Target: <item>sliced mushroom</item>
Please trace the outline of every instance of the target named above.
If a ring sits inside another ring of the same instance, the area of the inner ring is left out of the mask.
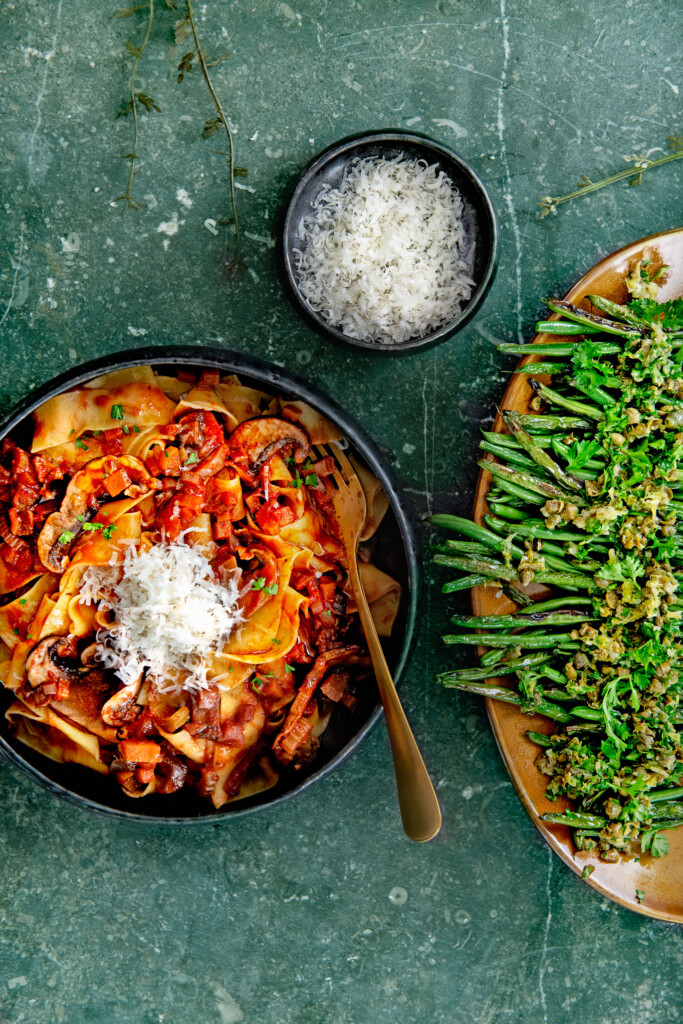
[[[107,489],[107,479],[122,471],[131,482],[124,490],[130,497],[143,494],[149,489],[150,475],[142,462],[133,456],[124,455],[120,456],[105,456],[92,460],[81,470],[75,473],[68,485],[59,510],[47,517],[37,540],[37,550],[40,561],[51,572],[62,573],[68,565],[68,553],[71,545],[82,529],[83,523],[93,517],[107,496],[115,497]]]
[[[237,427],[230,437],[228,442],[232,459],[253,475],[278,451],[291,446],[296,463],[301,464],[308,456],[311,449],[310,437],[302,428],[286,420],[275,417],[260,417],[245,421]]]
[[[94,657],[94,644],[79,653],[80,637],[70,636],[49,636],[38,643],[27,659],[27,681],[24,685],[22,696],[28,703],[40,706],[49,703],[51,708],[109,742],[116,738],[116,731],[107,720],[103,721],[102,710],[111,697],[115,680]]]
[[[359,647],[354,645],[331,649],[325,652],[318,654],[313,665],[309,670],[288,712],[286,720],[275,740],[272,748],[274,756],[283,764],[290,764],[295,758],[302,759],[303,749],[311,732],[311,721],[304,717],[304,713],[316,690],[329,670],[344,664],[355,664],[363,660]]]
[[[27,680],[30,687],[35,690],[39,688],[49,695],[51,688],[55,687],[53,695],[66,695],[70,682],[78,677],[78,666],[77,637],[51,636],[39,642],[30,653],[26,662]]]
[[[101,710],[101,717],[107,725],[118,728],[133,721],[138,715],[140,709],[136,702],[139,694],[143,678],[141,673],[137,681],[117,691],[106,701]]]

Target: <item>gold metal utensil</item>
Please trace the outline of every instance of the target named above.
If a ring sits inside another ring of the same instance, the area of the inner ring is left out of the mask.
[[[417,842],[425,842],[433,838],[440,830],[442,821],[440,808],[432,783],[402,707],[381,646],[359,575],[357,559],[357,545],[366,520],[366,499],[359,480],[351,464],[342,451],[332,444],[328,447],[321,445],[317,446],[322,458],[330,456],[336,465],[331,477],[335,486],[334,506],[347,556],[349,574],[360,619],[371,658],[385,714],[394,763],[400,809],[404,830],[410,839]]]

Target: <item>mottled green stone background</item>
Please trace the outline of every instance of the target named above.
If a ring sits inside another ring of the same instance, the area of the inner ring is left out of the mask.
[[[668,0],[324,0],[196,2],[199,27],[210,54],[231,53],[213,74],[235,128],[238,163],[249,168],[239,195],[248,273],[235,285],[220,270],[227,240],[204,226],[227,217],[225,161],[200,134],[211,107],[197,72],[177,86],[172,22],[162,2],[139,77],[162,111],[142,118],[136,195],[147,204],[143,212],[124,211],[110,202],[123,190],[132,123],[112,117],[121,104],[131,61],[124,41],[142,38],[144,13],[115,21],[116,4],[98,0],[5,0],[0,6],[2,233],[0,241],[1,408],[87,357],[142,344],[194,342],[245,350],[303,372],[351,409],[388,450],[419,515],[429,510],[470,508],[479,425],[490,420],[510,368],[493,343],[530,335],[542,294],[561,293],[599,257],[636,238],[682,223],[680,163],[654,172],[639,190],[623,184],[538,219],[537,199],[571,189],[580,177],[622,168],[624,156],[658,146],[681,124],[681,4]],[[423,848],[402,836],[383,724],[338,774],[278,810],[191,833],[133,827],[91,816],[47,794],[9,765],[0,764],[0,1022],[37,1024],[529,1024],[670,1024],[680,1019],[682,934],[605,902],[550,854],[515,797],[479,703],[435,688],[433,672],[447,661],[438,645],[446,607],[433,586],[422,596],[419,641],[401,689],[438,787],[446,822],[439,840]],[[304,161],[350,131],[386,126],[413,127],[452,145],[480,171],[498,211],[502,242],[499,275],[482,311],[456,339],[420,357],[384,360],[331,348],[302,326],[282,296],[274,271],[273,224],[280,200]]]

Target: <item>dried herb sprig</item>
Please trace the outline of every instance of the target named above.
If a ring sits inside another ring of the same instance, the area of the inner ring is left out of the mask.
[[[626,159],[635,165],[596,182],[592,182],[589,178],[584,177],[576,190],[566,195],[558,197],[543,196],[538,204],[541,209],[540,217],[544,217],[551,213],[556,214],[559,205],[603,188],[626,178],[630,178],[630,186],[642,185],[643,174],[647,171],[662,165],[676,160],[683,159],[683,136],[675,134],[668,138],[668,148],[672,151],[664,156],[656,159],[651,159],[648,154],[636,154]]]
[[[176,24],[176,42],[182,42],[191,35],[194,42],[194,50],[184,54],[178,66],[178,83],[182,82],[186,74],[192,70],[193,62],[197,58],[217,114],[204,123],[203,136],[208,138],[223,128],[227,136],[228,148],[229,182],[229,190],[231,207],[236,239],[234,259],[228,262],[228,269],[235,274],[242,268],[241,255],[241,237],[237,212],[234,180],[237,172],[234,161],[234,146],[232,133],[228,121],[210,78],[208,67],[218,63],[228,55],[223,55],[209,65],[201,48],[190,0],[185,0],[185,17]]]
[[[125,192],[116,198],[114,202],[123,201],[128,208],[138,210],[145,209],[145,204],[132,197],[132,185],[136,170],[136,163],[138,159],[138,104],[142,105],[149,114],[152,110],[160,112],[160,108],[150,96],[136,89],[136,76],[138,67],[149,40],[154,17],[154,0],[148,0],[148,2],[119,11],[115,17],[128,17],[139,10],[148,10],[148,16],[145,34],[141,44],[137,46],[129,40],[126,44],[127,51],[135,57],[129,81],[129,89],[130,97],[127,103],[116,115],[116,119],[132,112],[133,118],[133,144],[132,151],[124,155],[124,159],[130,161],[130,168]]]

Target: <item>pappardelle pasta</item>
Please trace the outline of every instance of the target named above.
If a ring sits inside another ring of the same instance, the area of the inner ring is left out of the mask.
[[[315,447],[342,441],[338,429],[306,403],[270,396],[216,372],[164,376],[145,365],[111,373],[48,400],[35,411],[31,450],[5,438],[0,459],[0,676],[14,698],[5,715],[20,740],[56,761],[76,763],[115,779],[130,797],[172,793],[193,786],[216,807],[274,785],[283,768],[297,768],[313,759],[330,716],[352,708],[369,668],[332,503],[331,459]],[[401,598],[400,585],[371,562],[371,542],[389,502],[369,470],[356,464],[368,505],[359,570],[380,636],[391,634]]]

